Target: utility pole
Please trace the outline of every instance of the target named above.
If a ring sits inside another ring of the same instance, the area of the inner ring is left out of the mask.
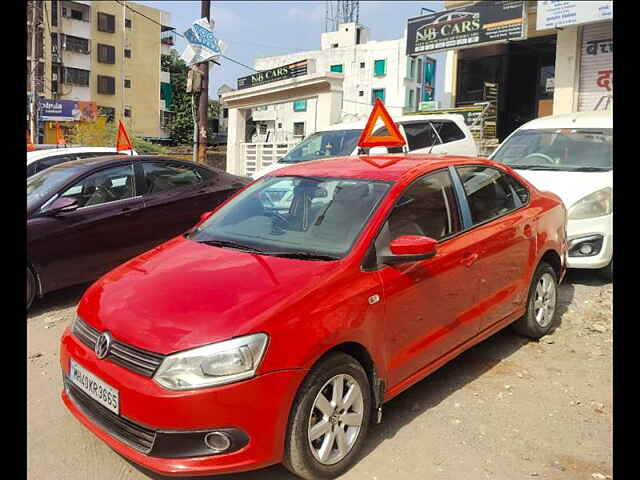
[[[31,73],[30,78],[30,87],[31,91],[30,106],[30,133],[31,139],[34,144],[38,144],[37,125],[37,95],[36,88],[37,64],[36,46],[37,30],[37,4],[33,0],[30,2],[32,11],[31,30],[31,54],[30,69]]]
[[[197,163],[206,163],[207,134],[208,126],[208,96],[209,74],[209,65],[207,61],[200,64],[200,71],[202,75],[200,95],[199,97],[198,120],[198,140]],[[210,12],[211,0],[201,0],[201,17],[210,20]]]

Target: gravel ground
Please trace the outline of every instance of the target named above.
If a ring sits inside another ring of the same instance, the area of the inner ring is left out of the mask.
[[[604,480],[612,478],[612,284],[603,284],[593,273],[574,271],[569,273],[560,289],[557,328],[539,342],[530,342],[505,330],[477,345],[384,406],[383,423],[372,428],[361,459],[342,479],[392,479],[523,479]],[[96,438],[68,413],[60,401],[61,377],[58,355],[58,342],[63,329],[72,321],[76,304],[85,286],[54,293],[34,305],[27,319],[27,412],[28,479],[161,479],[129,463]],[[255,472],[214,477],[218,480],[294,480],[293,476],[279,465]]]

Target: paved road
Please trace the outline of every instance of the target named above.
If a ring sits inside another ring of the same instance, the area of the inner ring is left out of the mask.
[[[478,479],[548,479],[579,480],[606,479],[612,475],[612,284],[604,284],[589,272],[570,272],[560,292],[558,327],[540,342],[529,342],[506,330],[479,344],[384,406],[384,422],[372,428],[361,459],[342,479],[348,480],[424,479],[445,480]],[[60,400],[61,376],[58,358],[58,342],[63,329],[72,321],[75,306],[85,287],[78,287],[51,294],[33,307],[27,319],[28,427],[28,478],[35,480],[129,479],[134,480],[163,479],[142,471],[119,456],[80,425],[65,409]],[[293,476],[279,465],[255,472],[215,477],[219,480],[293,480]]]

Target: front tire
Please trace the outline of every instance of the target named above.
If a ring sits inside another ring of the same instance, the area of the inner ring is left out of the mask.
[[[557,301],[557,276],[555,271],[547,262],[541,262],[535,271],[529,291],[527,305],[527,310],[524,316],[513,323],[513,328],[520,334],[537,340],[545,335],[551,330],[556,311]]]
[[[319,362],[310,372],[300,388],[291,410],[285,445],[283,464],[291,472],[307,480],[335,478],[346,472],[355,461],[368,430],[371,410],[371,391],[368,377],[362,366],[355,358],[341,352],[331,354]]]
[[[27,291],[26,306],[27,311],[29,310],[36,296],[37,288],[36,280],[32,270],[27,266],[26,279],[26,287]]]

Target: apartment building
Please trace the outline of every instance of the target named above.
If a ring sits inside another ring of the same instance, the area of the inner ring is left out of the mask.
[[[257,58],[254,63],[256,70],[263,71],[309,59],[314,63],[316,72],[328,71],[344,74],[341,121],[365,120],[369,115],[376,98],[380,98],[385,104],[390,113],[395,116],[418,110],[421,102],[433,100],[435,73],[435,60],[425,55],[414,58],[406,56],[406,36],[395,40],[383,41],[370,40],[370,29],[354,22],[339,25],[338,31],[322,33],[320,41],[322,49],[283,55]],[[253,142],[276,141],[299,141],[315,131],[317,98],[310,98],[255,108],[251,114],[256,130],[252,137]]]
[[[170,117],[170,106],[166,100],[171,98],[169,73],[161,70],[161,56],[168,53],[173,41],[170,13],[133,2],[52,0],[45,2],[36,2],[37,13],[40,19],[37,23],[38,35],[36,53],[39,65],[36,90],[39,97],[39,125],[44,143],[51,143],[55,137],[53,119],[58,119],[67,128],[77,121],[123,120],[129,132],[150,137],[168,136],[167,121]],[[28,37],[27,74],[30,69],[30,37]]]

